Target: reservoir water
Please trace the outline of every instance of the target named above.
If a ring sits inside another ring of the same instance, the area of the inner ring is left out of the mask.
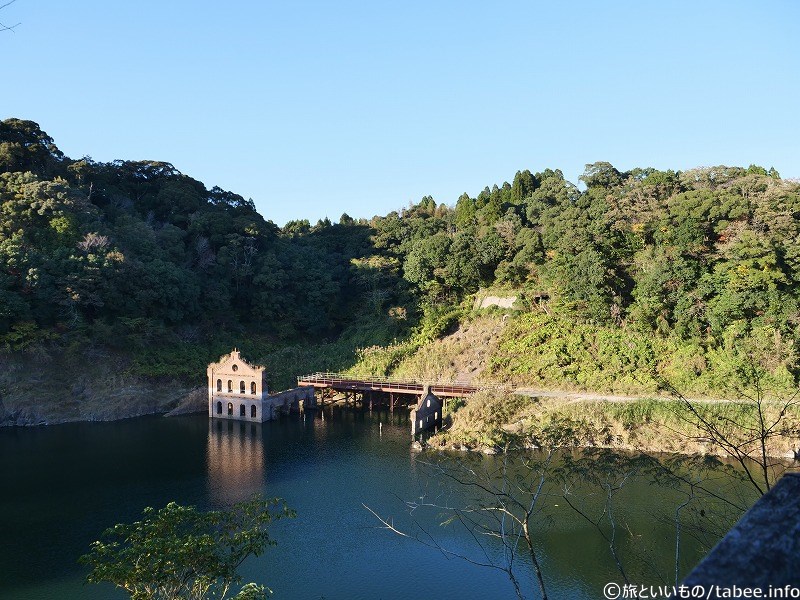
[[[277,599],[380,599],[429,598],[461,600],[516,597],[507,577],[499,570],[475,566],[418,542],[386,531],[364,505],[406,528],[416,519],[444,549],[481,558],[475,538],[462,528],[441,525],[441,516],[418,510],[411,516],[404,502],[427,498],[448,506],[468,505],[472,492],[452,482],[426,464],[431,454],[411,450],[407,412],[366,411],[328,406],[323,410],[260,425],[207,419],[204,415],[173,418],[151,417],[111,423],[82,423],[46,427],[0,429],[0,599],[11,600],[126,598],[110,586],[83,584],[86,572],[76,561],[108,525],[137,519],[146,505],[160,507],[172,500],[205,508],[224,506],[258,493],[282,497],[299,513],[296,519],[278,522],[271,532],[279,544],[243,565],[244,580],[267,584]],[[600,529],[560,501],[557,485],[540,499],[536,539],[546,583],[552,599],[601,599],[604,583],[623,580],[607,544],[608,522],[601,519]],[[674,582],[676,538],[674,515],[682,494],[641,481],[628,482],[613,498],[618,511],[616,537],[628,578],[633,583],[658,585]],[[708,548],[709,538],[685,533],[680,546],[679,570],[684,576]],[[521,584],[528,598],[537,597],[524,557],[520,557]],[[490,539],[479,539],[493,559],[502,555],[501,547]],[[596,506],[585,509],[599,515],[606,497],[599,486]],[[471,457],[491,465],[499,457]]]

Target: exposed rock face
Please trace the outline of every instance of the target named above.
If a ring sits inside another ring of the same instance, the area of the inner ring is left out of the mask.
[[[0,426],[13,426],[17,425],[22,426],[45,425],[48,424],[47,420],[34,409],[21,408],[11,411],[5,410],[5,407],[0,407]]]
[[[165,416],[176,416],[188,414],[207,413],[208,407],[207,389],[203,385],[192,390],[181,399],[176,407],[165,414]]]
[[[146,378],[128,374],[126,361],[122,358],[98,352],[77,364],[61,356],[44,354],[37,355],[3,354],[0,358],[3,367],[0,371],[0,426],[28,426],[54,424],[75,421],[107,421],[167,412],[179,405],[194,390],[194,386],[172,378]]]

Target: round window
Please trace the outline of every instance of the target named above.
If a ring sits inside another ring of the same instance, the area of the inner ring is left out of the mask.
[[[232,371],[236,372],[237,370],[238,372],[238,365],[234,364],[232,367]]]

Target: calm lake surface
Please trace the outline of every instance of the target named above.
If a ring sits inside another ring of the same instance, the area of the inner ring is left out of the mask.
[[[393,599],[418,598],[459,599],[514,598],[507,576],[496,570],[480,568],[384,530],[363,504],[403,526],[411,522],[403,501],[448,491],[445,499],[450,505],[466,504],[469,492],[451,485],[424,463],[431,455],[411,451],[408,413],[326,407],[319,411],[258,425],[207,419],[204,415],[173,418],[150,417],[113,423],[73,424],[35,428],[0,428],[0,599],[9,600],[126,598],[110,586],[84,585],[85,569],[75,561],[108,525],[137,519],[145,506],[162,506],[173,500],[206,508],[224,506],[258,493],[284,497],[299,517],[278,523],[271,530],[279,545],[243,565],[245,580],[268,584],[277,599]],[[605,582],[623,580],[604,541],[595,528],[552,495],[544,499],[539,539],[545,578],[552,598],[600,599]],[[671,519],[681,495],[636,480],[629,483],[614,501],[625,508],[619,536],[646,556],[627,574],[633,583],[668,584],[674,576],[675,529]],[[418,517],[443,547],[475,556],[476,545],[464,530],[440,526],[437,519],[419,513]],[[681,548],[682,575],[702,556],[703,547],[687,534]],[[522,587],[533,585],[523,568]],[[495,456],[480,461],[499,461]]]

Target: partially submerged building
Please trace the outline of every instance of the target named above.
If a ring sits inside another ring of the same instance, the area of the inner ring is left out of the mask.
[[[411,410],[410,416],[412,425],[412,437],[423,431],[431,429],[437,430],[442,427],[442,412],[443,404],[441,399],[430,391],[430,385],[425,385],[420,399],[415,408]]]
[[[209,416],[213,417],[255,422],[262,422],[275,419],[282,413],[287,413],[292,410],[302,410],[316,406],[316,401],[313,387],[300,387],[273,394],[268,391],[266,367],[251,364],[244,360],[235,348],[232,352],[222,357],[218,362],[210,364],[207,369],[209,400]]]

